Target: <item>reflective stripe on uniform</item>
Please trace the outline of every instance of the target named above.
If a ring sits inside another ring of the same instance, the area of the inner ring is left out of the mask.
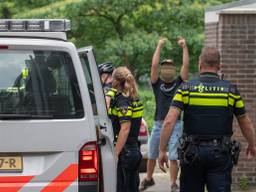
[[[226,93],[203,93],[195,92],[191,92],[190,94],[191,96],[195,96],[210,97],[220,97],[227,98],[228,96],[228,94]]]
[[[124,114],[119,110],[121,109],[114,108],[110,108],[108,114],[111,115],[117,116],[120,117],[127,117],[138,118],[143,116],[143,111],[144,107],[142,106],[135,108],[128,107],[127,113],[125,114]]]
[[[134,111],[132,115],[132,118],[141,118],[143,115],[143,110],[139,110],[141,111]]]
[[[243,100],[238,100],[240,101],[236,101],[235,107],[238,108],[243,108],[244,107],[244,103]]]
[[[189,91],[184,91],[180,89],[176,91],[178,92],[176,93],[179,93],[183,95],[189,94]]]
[[[111,88],[106,94],[106,96],[108,96],[112,98],[116,95],[117,91],[115,89]]]
[[[234,106],[235,101],[236,100],[230,97],[229,98],[229,105]]]
[[[204,106],[214,106],[227,107],[228,105],[227,99],[219,99],[213,98],[215,99],[203,98],[190,98],[189,105]]]
[[[178,92],[174,97],[173,100],[181,102],[183,102],[183,98],[181,93]]]
[[[231,93],[229,93],[229,96],[233,97],[235,99],[240,99],[242,97],[239,95],[235,95]]]
[[[233,106],[237,108],[241,108],[244,107],[244,103],[239,95],[237,95],[230,93],[210,93],[190,92],[186,91],[178,90],[176,94],[173,99],[175,101],[181,102],[184,104],[188,104],[188,101],[190,105],[205,106],[221,106],[227,107],[228,105]],[[227,100],[228,98],[228,102],[227,104]],[[189,97],[188,95],[189,93]]]
[[[109,113],[110,115],[114,115],[119,117],[126,116],[132,116],[132,108],[128,107],[127,112],[128,113],[124,114],[119,110],[121,109],[113,108],[109,109]]]
[[[26,68],[22,70],[22,78],[24,78],[24,79],[28,77],[29,72],[30,71]]]
[[[127,110],[127,111],[124,115],[121,111],[117,111],[117,112],[118,113],[114,114],[115,116],[117,114],[118,117],[128,117],[132,116],[132,112],[133,114],[132,110]]]

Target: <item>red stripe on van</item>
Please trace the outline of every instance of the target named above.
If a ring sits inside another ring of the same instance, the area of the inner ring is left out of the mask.
[[[68,167],[53,180],[43,189],[42,188],[41,192],[61,192],[63,191],[73,183],[78,177],[78,164],[73,164]]]
[[[34,176],[11,176],[7,177],[0,177],[0,191],[7,192],[16,192],[18,191],[34,177]]]

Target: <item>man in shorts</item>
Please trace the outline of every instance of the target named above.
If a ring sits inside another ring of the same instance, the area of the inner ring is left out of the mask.
[[[141,183],[140,191],[143,191],[155,184],[153,177],[153,174],[157,159],[159,155],[159,151],[160,133],[164,119],[167,114],[172,101],[172,99],[177,89],[180,85],[184,81],[188,80],[189,66],[189,55],[188,50],[185,39],[179,36],[178,41],[178,45],[182,48],[183,52],[183,63],[179,74],[176,78],[176,69],[174,64],[171,59],[164,59],[160,64],[160,74],[158,74],[158,67],[160,59],[160,52],[167,40],[166,38],[160,38],[158,42],[157,46],[152,59],[151,72],[151,81],[156,103],[156,108],[155,113],[154,124],[149,143],[149,149],[147,169],[147,175]],[[176,182],[178,173],[178,163],[177,161],[178,157],[177,153],[178,141],[182,133],[182,122],[178,121],[176,125],[170,140],[169,145],[170,174],[171,191],[175,191],[179,188]]]

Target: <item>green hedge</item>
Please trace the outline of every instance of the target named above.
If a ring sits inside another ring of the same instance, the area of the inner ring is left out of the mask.
[[[139,90],[139,94],[142,101],[144,105],[144,118],[147,123],[149,130],[150,131],[151,131],[153,124],[154,119],[155,105],[155,101],[152,89],[150,88],[144,88],[140,87]]]

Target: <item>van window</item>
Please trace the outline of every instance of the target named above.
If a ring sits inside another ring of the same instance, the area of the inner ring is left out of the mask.
[[[84,116],[84,112],[79,87],[71,58],[68,53],[59,51],[50,51],[32,50],[28,51],[18,50],[1,50],[0,55],[0,119],[63,119],[80,118]]]
[[[96,100],[94,88],[93,83],[92,76],[89,64],[89,62],[88,58],[86,54],[81,54],[80,57],[81,62],[84,74],[86,79],[87,85],[88,88],[91,101],[92,109],[93,109],[93,113],[94,115],[98,115],[97,107],[96,104]]]

